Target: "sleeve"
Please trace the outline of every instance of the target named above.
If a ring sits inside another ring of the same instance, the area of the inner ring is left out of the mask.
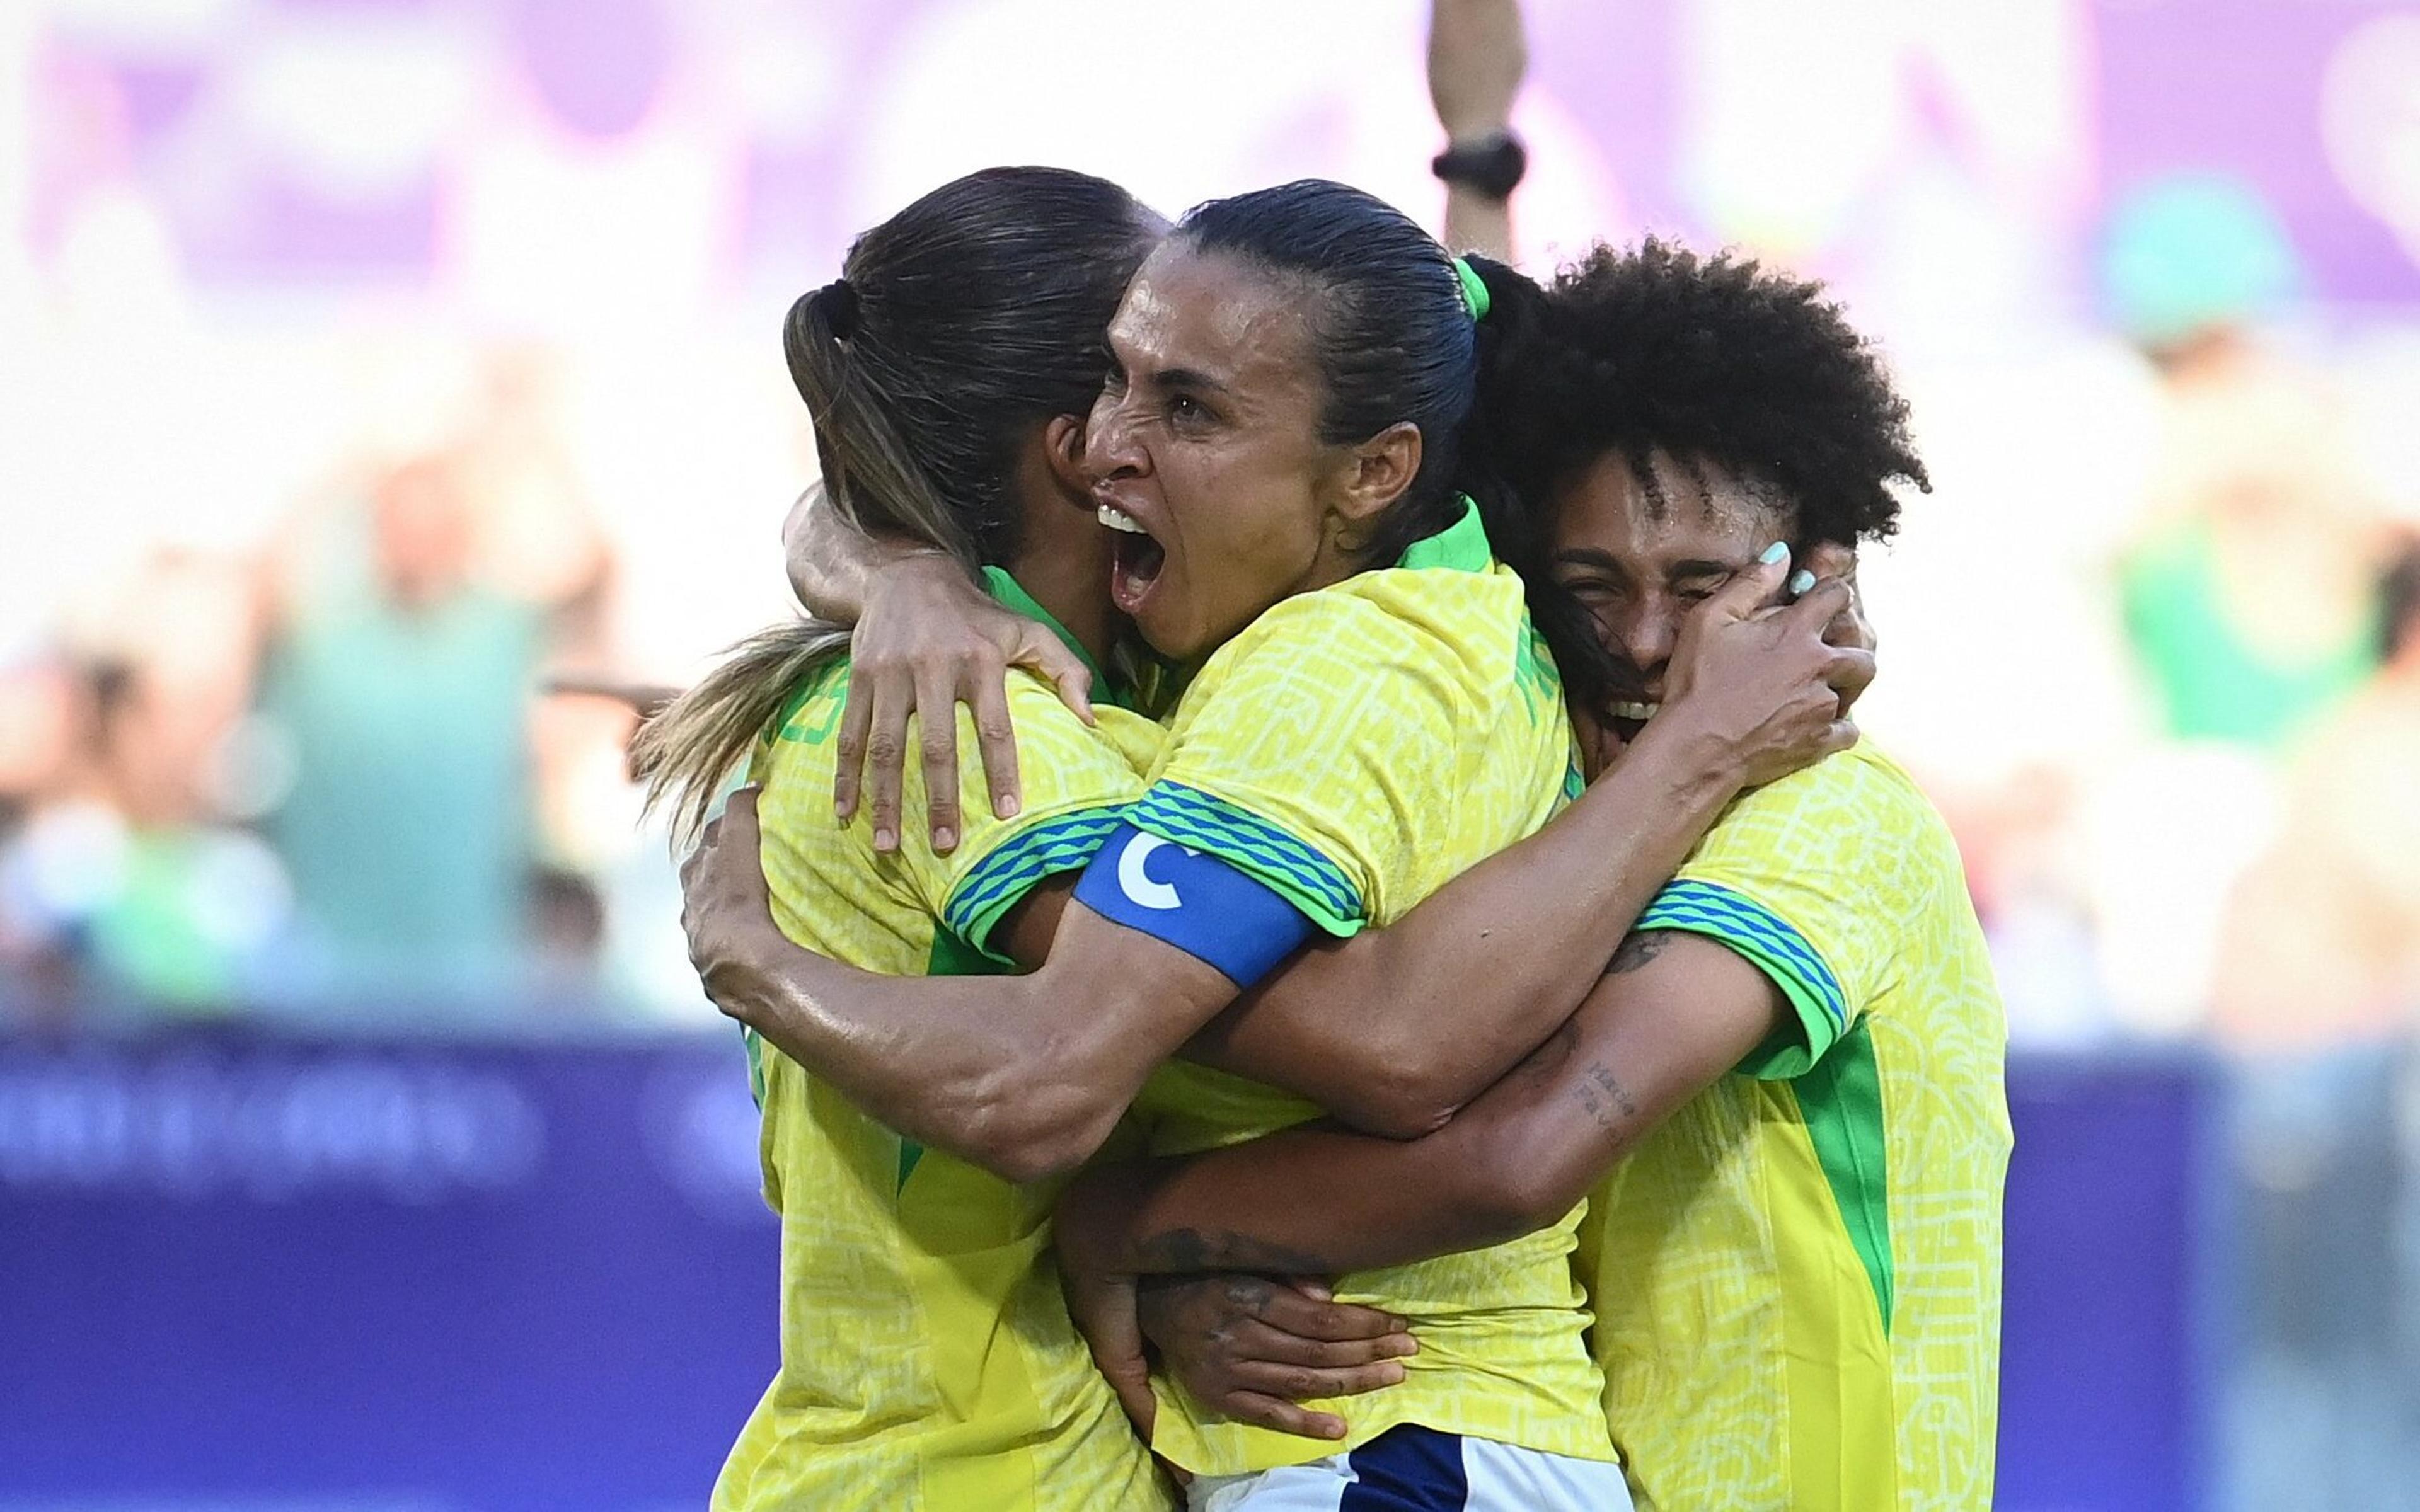
[[[1138,829],[1221,860],[1264,884],[1328,934],[1349,937],[1367,922],[1390,880],[1410,873],[1419,854],[1450,831],[1457,767],[1468,717],[1460,659],[1438,634],[1355,594],[1299,594],[1271,609],[1215,657],[1189,691],[1154,780],[1127,817]]]
[[[1679,930],[1718,939],[1761,969],[1789,999],[1795,1022],[1741,1065],[1751,1075],[1780,1079],[1803,1075],[1860,1019],[1868,1006],[1892,980],[1902,935],[1941,878],[1941,821],[1907,779],[1895,769],[1853,750],[1756,791],[1735,803],[1635,925],[1637,931]]]
[[[998,921],[1036,885],[1053,874],[1084,869],[1120,822],[1127,806],[1142,793],[1141,761],[1152,744],[1131,726],[1147,728],[1146,722],[1113,709],[1099,710],[1100,726],[1086,727],[1047,685],[1022,671],[1011,671],[1007,702],[1017,743],[1024,801],[1019,812],[1004,820],[993,816],[987,797],[972,715],[958,707],[961,793],[961,841],[952,854],[937,856],[926,844],[902,845],[913,887],[922,901],[953,934],[994,961],[1006,962],[989,944]],[[903,780],[902,813],[920,816],[926,801],[921,768],[911,758]]]

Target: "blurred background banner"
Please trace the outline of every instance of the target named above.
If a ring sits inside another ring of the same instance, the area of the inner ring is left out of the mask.
[[[732,1041],[551,1044],[307,1038],[190,1030],[159,1038],[0,1048],[0,1509],[260,1506],[523,1512],[693,1507],[774,1365],[775,1222],[758,1197],[754,1112]],[[2211,1383],[2195,1334],[2212,1295],[2202,1266],[2213,1078],[2189,1060],[2097,1066],[2038,1057],[2011,1068],[2012,1114],[2028,1151],[2009,1189],[2002,1507],[2018,1512],[2100,1505],[2159,1512],[2201,1505]]]
[[[283,1412],[363,1411],[361,1463],[485,1464],[527,1361],[411,1356],[378,1308],[409,1305],[427,1337],[516,1339],[659,1412],[610,1444],[580,1438],[570,1397],[515,1404],[572,1485],[693,1505],[769,1361],[771,1224],[690,1189],[745,1138],[744,1085],[683,957],[674,871],[625,779],[626,709],[537,690],[564,671],[685,683],[720,646],[787,611],[775,532],[814,461],[777,343],[788,301],[831,277],[853,234],[951,175],[996,162],[1052,162],[1112,176],[1163,209],[1309,173],[1355,180],[1438,224],[1419,0],[1231,0],[1212,8],[1067,0],[17,0],[0,5],[0,1494],[41,1505],[448,1504],[447,1480],[350,1479],[297,1433],[295,1478],[226,1476]],[[1936,486],[1860,574],[1885,650],[1860,721],[1922,780],[1957,829],[2022,1054],[2010,1203],[2004,1505],[2420,1508],[2420,1082],[2410,1049],[2420,959],[2420,12],[2377,0],[1530,0],[1516,241],[1529,270],[1650,230],[1752,252],[1826,280],[1892,360]],[[354,1336],[395,1347],[387,1397],[301,1393],[287,1367]],[[220,1460],[89,1454],[113,1423],[209,1433],[201,1399],[232,1404]],[[716,1155],[678,1177],[656,1078],[695,1075]],[[142,1291],[199,1335],[147,1335]],[[313,1309],[322,1333],[280,1335],[278,1305]],[[561,1335],[566,1298],[610,1324]],[[432,1414],[409,1437],[373,1401]],[[42,1173],[96,1159],[93,1185]]]

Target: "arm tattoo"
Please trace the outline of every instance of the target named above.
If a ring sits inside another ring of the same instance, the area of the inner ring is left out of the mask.
[[[1572,1088],[1572,1097],[1601,1130],[1611,1132],[1624,1120],[1636,1119],[1638,1109],[1636,1099],[1603,1061],[1592,1061]]]
[[[1651,931],[1627,936],[1613,957],[1606,975],[1626,974],[1637,970],[1651,963],[1661,953],[1668,940],[1669,932]]]

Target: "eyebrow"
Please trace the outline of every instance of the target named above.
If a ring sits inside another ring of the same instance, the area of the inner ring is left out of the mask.
[[[1195,369],[1178,367],[1153,370],[1147,377],[1147,381],[1155,386],[1166,389],[1189,390],[1222,394],[1229,393],[1226,385],[1209,375]]]
[[[1554,563],[1593,568],[1629,577],[1630,569],[1609,552],[1594,548],[1572,548],[1556,551],[1552,558]],[[1741,563],[1701,559],[1692,559],[1674,563],[1665,570],[1664,577],[1668,581],[1733,574],[1743,569]]]

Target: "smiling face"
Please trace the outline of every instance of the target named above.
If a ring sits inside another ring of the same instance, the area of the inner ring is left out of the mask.
[[[1774,541],[1792,539],[1796,511],[1714,463],[1693,470],[1659,453],[1653,459],[1655,487],[1649,488],[1620,452],[1606,454],[1557,494],[1552,579],[1590,611],[1600,643],[1612,653],[1621,674],[1614,703],[1617,732],[1628,739],[1660,707],[1665,675],[1685,613],[1758,559]]]
[[[1339,531],[1366,507],[1365,467],[1353,447],[1328,444],[1319,437],[1325,390],[1312,344],[1312,290],[1229,255],[1196,252],[1179,238],[1157,250],[1140,270],[1109,329],[1111,372],[1089,422],[1084,452],[1103,522],[1115,532],[1111,596],[1163,655],[1186,660],[1213,650],[1284,596],[1339,579],[1351,569]]]

